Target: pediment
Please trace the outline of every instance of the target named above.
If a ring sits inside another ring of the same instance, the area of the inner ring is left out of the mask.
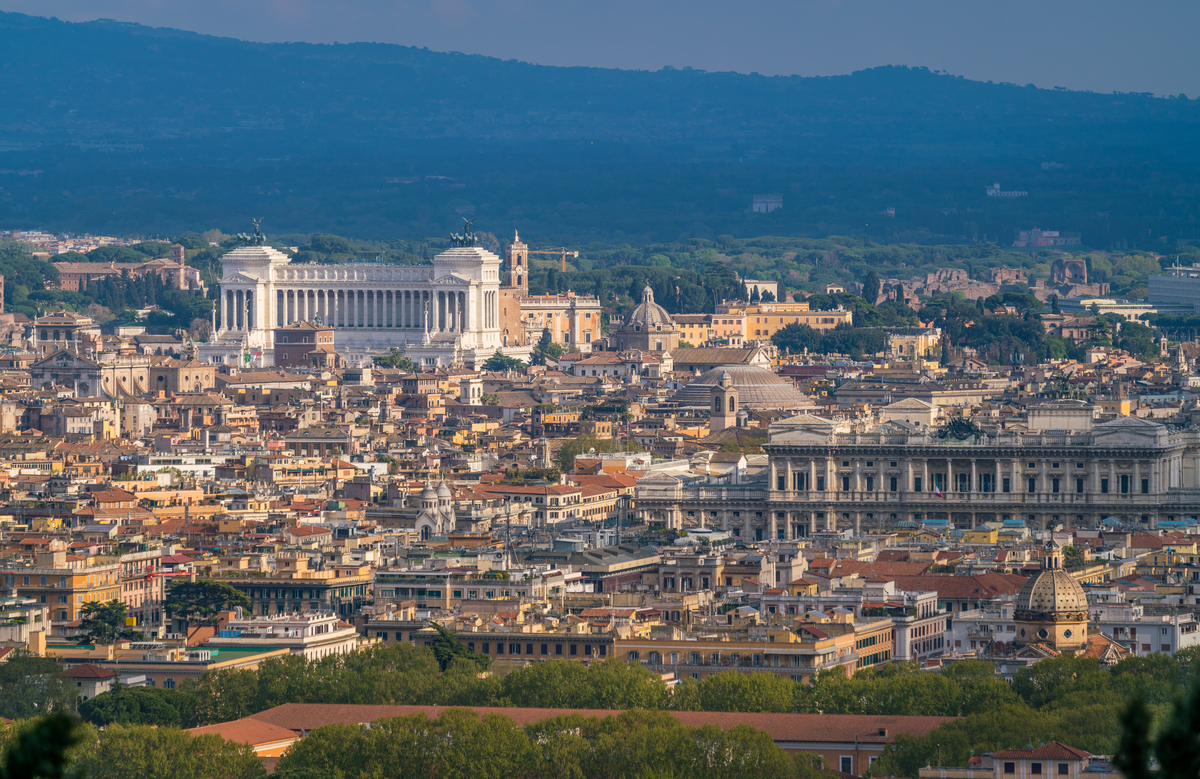
[[[221,284],[255,284],[260,283],[261,279],[248,275],[242,272],[238,272],[221,280]]]
[[[448,286],[450,285],[457,286],[465,284],[470,284],[470,279],[451,273],[432,280],[430,283],[435,286]]]
[[[79,367],[79,366],[91,368],[97,367],[97,363],[72,352],[62,350],[49,355],[32,363],[32,368],[51,367]]]

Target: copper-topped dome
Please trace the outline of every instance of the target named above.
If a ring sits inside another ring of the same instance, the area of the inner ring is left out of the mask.
[[[1027,612],[1033,614],[1055,614],[1067,612],[1071,613],[1089,610],[1087,598],[1083,589],[1074,577],[1063,569],[1052,569],[1043,571],[1027,580],[1016,597],[1015,608],[1018,612]]]

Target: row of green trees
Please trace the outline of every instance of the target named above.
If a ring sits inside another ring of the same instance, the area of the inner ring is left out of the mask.
[[[922,737],[899,736],[875,768],[875,775],[916,775],[917,769],[940,756],[944,764],[965,764],[971,755],[1057,739],[1097,754],[1113,754],[1120,746],[1123,712],[1136,699],[1146,708],[1146,732],[1158,739],[1168,724],[1178,719],[1178,701],[1197,680],[1199,651],[1190,648],[1172,656],[1159,654],[1127,658],[1109,669],[1088,658],[1065,657],[1046,660],[1018,672],[1010,685],[996,675],[990,662],[957,662],[934,674],[911,664],[891,665],[846,677],[840,670],[819,673],[807,684],[770,674],[727,671],[699,681],[688,679],[670,691],[658,676],[639,666],[613,659],[590,666],[557,660],[497,674],[479,674],[486,661],[470,655],[447,634],[443,653],[405,643],[375,646],[354,654],[310,660],[297,656],[268,660],[256,671],[214,671],[176,690],[121,687],[82,703],[79,712],[92,725],[186,727],[238,719],[287,702],[501,707],[948,716],[959,718]],[[0,712],[19,717],[73,706],[73,698],[40,699],[46,686],[29,681],[54,677],[54,669],[8,668],[15,662],[54,662],[29,657],[0,666]],[[20,695],[24,709],[13,703]]]
[[[1019,671],[1011,685],[997,676],[991,663],[964,660],[933,674],[910,664],[892,665],[847,676],[839,670],[818,673],[809,683],[793,682],[770,673],[721,672],[699,681],[687,679],[672,691],[643,667],[613,659],[590,666],[560,661],[536,664],[506,673],[481,676],[474,660],[450,656],[441,665],[433,651],[402,643],[314,661],[291,657],[265,662],[258,671],[223,671],[210,673],[179,690],[125,689],[96,697],[79,708],[84,717],[98,726],[112,723],[186,726],[233,720],[288,702],[549,708],[828,713],[835,714],[950,716],[960,718],[922,737],[899,736],[875,771],[877,775],[915,776],[918,768],[937,758],[940,744],[943,764],[963,764],[974,754],[1057,739],[1097,754],[1113,754],[1119,745],[1123,707],[1140,695],[1150,713],[1153,733],[1197,675],[1197,650],[1128,658],[1109,669],[1088,658],[1058,657]]]
[[[263,779],[267,773],[251,746],[228,742],[218,734],[193,735],[174,728],[114,725],[101,729],[82,723],[66,712],[16,722],[0,729],[0,779],[222,779]]]
[[[468,709],[449,709],[434,719],[422,714],[382,719],[369,725],[333,724],[320,727],[295,744],[277,763],[274,775],[282,779],[397,777],[456,779],[568,778],[667,777],[674,779],[714,779],[754,776],[766,779],[837,779],[818,757],[806,754],[788,755],[765,733],[743,724],[726,730],[712,723],[698,728],[682,725],[668,713],[634,710],[611,717],[586,717],[574,714],[521,725],[501,713],[481,716]],[[25,720],[0,730],[0,778],[11,779],[72,777],[98,779],[262,779],[267,773],[251,746],[229,742],[217,734],[193,735],[176,728],[113,725],[100,729],[73,721],[69,715],[53,715],[35,720]]]
[[[616,779],[620,777],[659,777],[709,779],[756,777],[763,779],[832,779],[837,775],[823,767],[819,759],[809,755],[788,756],[767,734],[742,724],[727,730],[712,724],[697,728],[683,726],[667,712],[628,711],[614,717],[585,717],[576,713],[521,726],[501,714],[476,715],[473,711],[452,709],[431,720],[423,714],[375,721],[369,729],[356,725],[329,725],[315,730],[279,761],[275,775],[281,779],[324,779],[331,776],[461,777],[465,779],[505,779],[525,777],[540,779]]]

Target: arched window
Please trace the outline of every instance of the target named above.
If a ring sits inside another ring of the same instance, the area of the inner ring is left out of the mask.
[[[729,411],[731,412],[735,411],[735,399],[731,396],[729,399]]]
[[[714,412],[720,413],[721,409],[721,402],[719,397],[714,400]]]

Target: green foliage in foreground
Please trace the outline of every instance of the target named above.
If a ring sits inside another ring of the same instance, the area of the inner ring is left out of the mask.
[[[217,734],[194,736],[174,728],[112,725],[101,730],[80,723],[70,715],[54,714],[40,719],[20,721],[0,730],[0,779],[60,779],[64,777],[99,779],[262,779],[267,774],[251,746],[229,742]]]
[[[449,710],[433,721],[421,714],[378,721],[368,729],[357,725],[329,725],[313,731],[279,762],[275,775],[281,779],[323,779],[334,775],[349,778],[385,776],[463,779],[646,777],[714,779],[739,777],[825,779],[836,775],[809,759],[795,760],[776,746],[767,734],[742,725],[726,731],[712,724],[699,728],[685,727],[666,712],[628,711],[614,717],[588,718],[573,714],[520,727],[503,714],[488,714],[482,718],[467,710]]]
[[[912,664],[888,665],[847,678],[840,670],[818,673],[811,683],[799,683],[768,673],[723,672],[699,681],[688,679],[670,692],[657,676],[637,664],[613,659],[587,666],[566,660],[538,663],[505,673],[481,674],[474,660],[448,655],[444,672],[434,651],[401,642],[311,661],[297,655],[266,661],[258,671],[213,671],[175,691],[110,691],[80,707],[90,722],[193,726],[233,720],[288,702],[595,709],[709,711],[943,716],[959,718],[921,738],[899,737],[875,768],[875,775],[915,776],[918,768],[937,758],[937,744],[941,744],[943,765],[964,765],[972,754],[1057,740],[1101,755],[1117,752],[1124,706],[1140,693],[1153,721],[1161,720],[1196,675],[1198,650],[1127,658],[1109,670],[1090,659],[1066,657],[1048,660],[1019,672],[1011,685],[996,676],[990,663],[963,660],[939,672],[927,672]]]
[[[940,744],[942,765],[965,765],[971,755],[1056,740],[1096,754],[1115,754],[1122,745],[1122,717],[1131,701],[1142,699],[1145,713],[1139,716],[1148,733],[1161,732],[1172,708],[1197,679],[1199,651],[1190,648],[1171,656],[1160,654],[1127,658],[1108,670],[1092,659],[1065,657],[1046,660],[1019,672],[1012,685],[1013,699],[1000,697],[919,739],[900,735],[872,769],[871,776],[914,776],[924,766],[937,759]]]

